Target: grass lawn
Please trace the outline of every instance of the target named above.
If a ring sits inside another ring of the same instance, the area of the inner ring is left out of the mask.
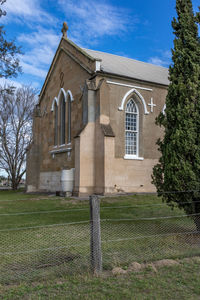
[[[0,214],[2,214],[0,220],[0,229],[5,229],[19,227],[35,226],[73,222],[89,220],[89,200],[79,200],[41,195],[28,195],[22,192],[4,191],[0,191]],[[176,209],[173,211],[166,205],[162,204],[161,199],[153,195],[139,195],[135,196],[124,196],[109,198],[101,198],[101,219],[122,219],[150,217],[158,217],[160,216],[184,214],[183,212]],[[46,211],[54,211],[51,213],[42,213]],[[25,213],[23,216],[23,214],[15,215],[18,213]],[[150,206],[153,204],[157,204],[154,206]],[[33,213],[34,214],[26,214],[26,213]],[[5,215],[7,214],[13,214],[11,215]],[[131,208],[130,206],[135,206]]]
[[[8,284],[23,281],[36,281],[42,278],[52,279],[70,275],[89,273],[90,267],[90,234],[89,211],[89,201],[40,195],[27,195],[21,192],[0,191],[0,282]],[[194,222],[186,217],[179,217],[185,213],[177,209],[172,210],[154,195],[137,195],[133,196],[124,196],[101,199],[101,229],[103,266],[104,270],[110,270],[114,267],[119,266],[127,268],[132,261],[145,262],[166,258],[179,258],[200,255],[200,239],[199,234],[194,233],[195,229]],[[161,219],[166,216],[173,216],[174,218]]]
[[[76,300],[74,299],[111,300],[143,300],[148,299],[178,300],[180,299],[185,300],[200,299],[200,271],[199,262],[191,259],[190,262],[181,261],[178,266],[164,267],[159,269],[157,273],[153,272],[150,268],[141,272],[122,275],[116,277],[107,274],[97,278],[90,275],[86,275],[66,276],[55,280],[51,280],[29,283],[22,283],[18,285],[10,286],[0,286],[0,299],[5,300],[29,299],[30,300],[57,299],[55,300],[63,299]]]

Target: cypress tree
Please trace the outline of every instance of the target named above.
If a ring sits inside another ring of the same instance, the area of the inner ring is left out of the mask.
[[[159,196],[162,196],[164,201],[173,207],[175,203],[188,214],[193,214],[200,213],[200,47],[198,31],[198,25],[200,22],[200,14],[194,14],[191,0],[177,0],[176,4],[177,18],[173,18],[172,25],[175,34],[174,45],[172,52],[172,64],[169,69],[169,78],[170,82],[166,99],[166,108],[165,112],[160,114],[156,120],[157,125],[164,127],[164,135],[162,139],[159,139],[157,143],[161,154],[158,164],[154,166],[152,178],[157,190]],[[200,215],[193,217],[198,231],[200,231]]]

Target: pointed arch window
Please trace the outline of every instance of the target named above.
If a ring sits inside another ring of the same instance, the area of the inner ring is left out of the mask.
[[[66,132],[65,128],[66,118],[66,104],[64,96],[62,96],[60,104],[60,145],[64,145],[65,143],[65,136]]]
[[[125,112],[125,155],[128,156],[138,157],[139,141],[139,112],[138,107],[133,99],[131,99],[127,102]]]
[[[54,145],[57,146],[58,144],[58,106],[56,101],[54,104]]]
[[[75,100],[74,99],[70,90],[67,90],[67,92],[62,88],[61,88],[57,97],[55,97],[52,103],[51,110],[54,114],[53,113],[54,127],[54,149],[49,152],[53,155],[53,156],[58,153],[68,152],[67,153],[68,157],[69,156],[71,152],[72,148],[71,143],[71,102]]]
[[[67,111],[68,109],[68,124],[67,139],[67,144],[70,144],[71,142],[71,101],[69,95],[67,95],[68,106]]]

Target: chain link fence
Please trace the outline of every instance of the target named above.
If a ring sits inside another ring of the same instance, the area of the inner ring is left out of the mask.
[[[89,220],[84,222],[79,222],[46,226],[40,226],[24,228],[3,230],[0,231],[0,282],[8,282],[25,279],[28,280],[35,280],[44,277],[60,276],[68,274],[80,271],[78,270],[87,271],[90,267],[90,224]]]
[[[196,214],[188,216],[181,212],[176,213],[169,210],[167,215],[148,217],[133,216],[125,219],[125,212],[132,210],[137,206],[119,206],[101,207],[102,219],[98,211],[98,204],[95,213],[91,214],[91,220],[84,220],[84,221],[50,225],[0,229],[0,283],[9,283],[24,280],[28,281],[37,280],[41,278],[53,278],[63,276],[67,274],[87,273],[94,269],[94,261],[96,261],[97,268],[105,270],[111,270],[115,267],[127,267],[133,262],[145,263],[168,258],[180,258],[200,255],[200,232],[196,229],[195,222],[200,219],[200,214]],[[73,209],[73,212],[81,215],[85,211],[91,211],[91,207],[81,209]],[[110,218],[110,212],[117,209],[119,218]],[[13,213],[3,214],[7,216],[13,217]],[[158,207],[165,204],[155,204],[154,207]],[[154,211],[153,205],[147,205]],[[142,205],[137,205],[139,210],[142,208]]]
[[[101,220],[101,236],[103,263],[104,269],[111,269],[117,266],[124,267],[128,267],[133,262],[144,263],[164,259],[173,259],[200,255],[200,232],[196,230],[196,227],[193,220],[193,216],[189,218],[188,216],[182,215],[184,216],[179,216],[151,218],[140,218],[131,220]],[[200,219],[200,215],[196,217]]]

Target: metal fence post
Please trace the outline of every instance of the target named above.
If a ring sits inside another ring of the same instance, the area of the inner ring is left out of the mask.
[[[100,201],[98,196],[96,195],[91,195],[90,198],[90,214],[91,234],[90,244],[91,246],[91,263],[92,271],[96,274],[100,274],[102,271],[102,261],[101,242],[101,236],[100,217]]]

